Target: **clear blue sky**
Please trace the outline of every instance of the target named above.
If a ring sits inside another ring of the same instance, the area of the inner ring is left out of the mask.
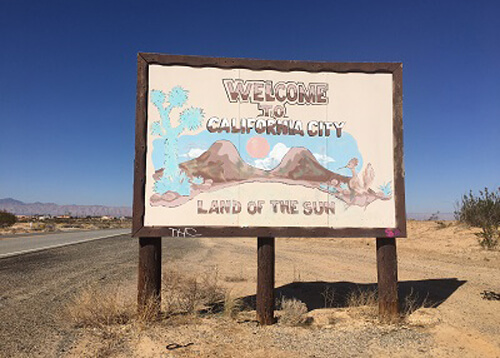
[[[451,212],[455,200],[470,189],[500,186],[500,1],[244,1],[50,1],[0,0],[0,197],[12,197],[28,202],[38,201],[71,204],[131,205],[132,197],[136,71],[136,55],[138,51],[211,56],[330,61],[400,61],[404,63],[404,114],[407,211],[412,212]]]

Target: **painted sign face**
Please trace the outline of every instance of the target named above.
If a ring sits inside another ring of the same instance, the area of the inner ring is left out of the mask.
[[[324,64],[324,71],[309,63],[284,62],[245,60],[233,60],[229,66],[227,60],[143,54],[139,56],[138,133],[136,160],[136,181],[134,205],[134,228],[136,236],[293,236],[385,236],[388,231],[404,236],[404,205],[401,132],[400,64],[378,64],[382,70],[363,70],[363,63],[360,70],[345,71],[346,64],[336,64],[343,69],[335,71],[335,64]],[[286,69],[286,64],[293,64],[296,69]]]

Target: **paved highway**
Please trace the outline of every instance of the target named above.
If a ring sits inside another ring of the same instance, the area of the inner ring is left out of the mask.
[[[127,234],[101,240],[95,239],[118,232],[120,230],[100,230],[91,232],[71,233],[82,242],[89,238],[95,240],[75,245],[69,245],[0,259],[0,357],[20,357],[64,357],[81,334],[75,329],[65,313],[65,307],[79,292],[90,287],[121,287],[134,297],[137,282],[138,252],[139,248],[137,239],[130,236],[130,230],[124,230]],[[200,253],[208,254],[199,239],[164,238],[162,243],[163,249],[162,259],[165,265],[186,263],[185,256]],[[61,234],[37,235],[20,239],[38,240],[57,239]],[[0,240],[1,245],[7,240]]]
[[[23,235],[11,237],[0,238],[0,259],[2,258],[53,248],[79,243],[95,240],[102,239],[125,234],[130,234],[130,229],[108,229],[104,230],[81,231],[75,232],[65,232],[45,234],[35,235]]]

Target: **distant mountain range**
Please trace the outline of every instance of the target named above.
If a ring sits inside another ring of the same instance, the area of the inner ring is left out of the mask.
[[[409,219],[421,221],[426,221],[430,219],[431,218],[434,220],[455,220],[455,218],[454,213],[443,213],[437,212],[439,213],[407,213],[407,218]]]
[[[63,215],[69,215],[78,217],[93,216],[112,216],[116,217],[127,216],[132,216],[132,209],[129,207],[115,207],[96,205],[60,205],[53,203],[42,203],[38,202],[32,203],[25,203],[21,201],[10,198],[0,199],[0,210],[4,210],[17,215],[50,215],[54,216]]]

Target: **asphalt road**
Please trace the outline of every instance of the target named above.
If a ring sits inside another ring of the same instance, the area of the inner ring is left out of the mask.
[[[108,229],[104,230],[81,231],[75,232],[64,232],[47,234],[33,235],[21,235],[10,237],[0,239],[0,259],[27,253],[79,243],[121,235],[128,234],[130,233],[130,229]]]
[[[134,287],[137,278],[138,240],[129,234],[49,249],[0,259],[0,358],[9,357],[21,358],[26,357],[57,357],[64,356],[75,338],[75,331],[65,315],[66,304],[80,290],[89,286],[102,286],[129,283]],[[189,240],[171,238],[162,240],[163,252],[162,259],[166,264],[183,257],[190,252],[197,252],[202,246],[197,238]]]

